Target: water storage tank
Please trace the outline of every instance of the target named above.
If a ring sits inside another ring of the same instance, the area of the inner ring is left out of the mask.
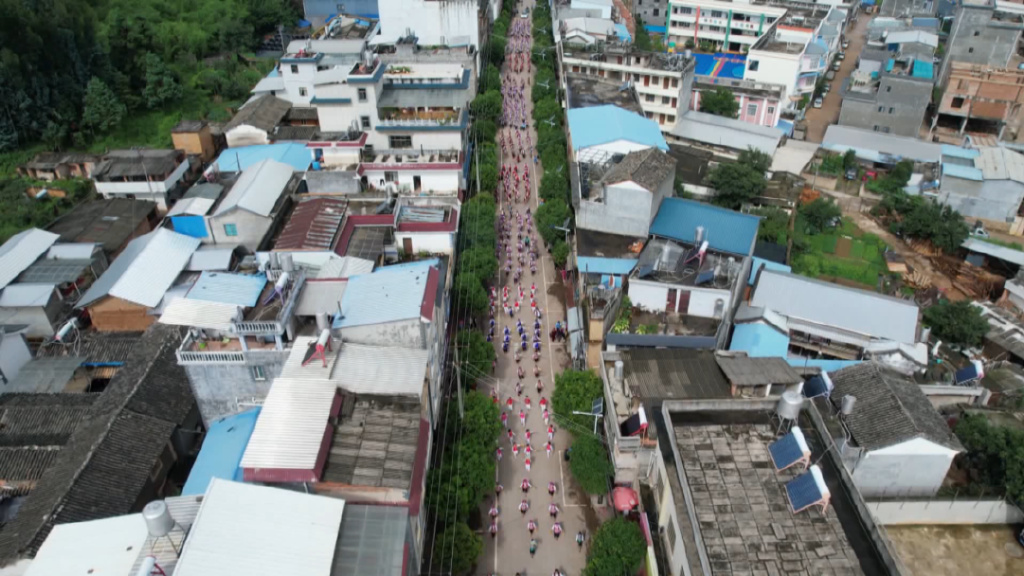
[[[330,326],[329,314],[325,312],[318,312],[316,315],[316,324],[318,331],[328,330]]]
[[[782,419],[796,421],[799,417],[803,403],[803,397],[799,392],[793,391],[785,391],[782,395],[777,405],[776,411]]]
[[[275,252],[269,252],[269,264],[271,270],[276,270],[280,268],[279,257],[279,253]]]
[[[621,382],[624,376],[624,363],[620,360],[616,360],[614,366],[614,376],[616,381]]]
[[[165,502],[161,500],[157,500],[147,504],[142,511],[143,518],[146,523],[149,535],[156,538],[166,536],[173,528],[175,523],[169,511]]]
[[[841,401],[841,413],[845,416],[849,416],[853,411],[857,400],[855,396],[849,395],[844,395]]]
[[[290,272],[294,271],[294,266],[293,257],[291,253],[280,253],[280,259],[281,269],[286,272]]]

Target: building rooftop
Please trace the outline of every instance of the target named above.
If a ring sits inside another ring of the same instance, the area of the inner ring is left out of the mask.
[[[604,183],[609,185],[624,182],[633,182],[650,191],[657,191],[665,180],[673,176],[676,162],[673,157],[663,151],[653,148],[649,148],[627,154],[610,168],[603,178]]]
[[[254,274],[239,274],[223,272],[203,272],[187,292],[185,299],[229,304],[241,307],[254,307],[259,303],[259,299],[267,283],[266,275],[262,273]]]
[[[643,248],[647,238],[625,236],[589,230],[580,229],[576,231],[577,252],[582,257],[589,257],[611,259],[627,259],[636,260]]]
[[[241,126],[251,126],[268,133],[273,132],[274,128],[284,119],[291,107],[290,102],[272,95],[265,95],[256,97],[243,105],[231,120],[222,127],[225,133]]]
[[[335,328],[343,328],[413,319],[432,320],[433,302],[439,279],[437,260],[429,260],[402,266],[389,266],[378,269],[372,273],[350,277],[342,302],[342,315],[334,321]]]
[[[598,106],[611,105],[639,114],[643,114],[643,110],[639,103],[639,99],[634,88],[625,86],[621,83],[575,73],[566,73],[568,107],[572,109]]]
[[[213,216],[220,216],[236,209],[242,209],[259,216],[269,217],[286,191],[294,171],[291,165],[271,159],[265,159],[244,169],[231,189],[220,201],[214,211]]]
[[[47,226],[48,231],[59,234],[61,242],[91,242],[100,244],[108,254],[119,250],[124,243],[132,237],[142,223],[149,219],[156,212],[156,203],[142,200],[116,199],[97,199],[77,206]]]
[[[577,151],[581,149],[624,140],[667,151],[668,146],[657,124],[643,116],[615,106],[606,105],[593,107],[569,109],[568,114],[569,129],[573,148]]]
[[[890,447],[917,438],[922,438],[956,452],[965,450],[944,420],[913,379],[883,368],[874,363],[868,362],[844,369],[829,374],[834,387],[830,395],[831,402],[838,407],[843,397],[848,395],[857,398],[852,414],[843,416],[843,420],[856,445],[869,451]]]
[[[85,331],[80,333],[74,347],[66,346],[56,343],[43,344],[36,352],[37,357],[79,356],[85,358],[85,363],[113,365],[122,365],[131,357],[132,352],[139,341],[138,333]]]
[[[306,198],[295,206],[289,219],[274,246],[275,250],[331,250],[340,231],[348,202],[335,198]]]
[[[80,356],[73,356],[53,357],[43,356],[33,358],[19,370],[17,376],[4,387],[4,396],[14,393],[31,393],[54,394],[72,390],[66,390],[70,381],[86,359]]]
[[[803,378],[782,358],[760,358],[743,355],[735,355],[717,354],[715,359],[729,383],[735,386],[756,386],[777,384],[794,385],[803,382]]]
[[[183,152],[172,149],[145,150],[139,149],[131,150],[117,150],[108,152],[102,161],[98,163],[92,175],[93,179],[101,182],[118,181],[128,179],[157,179],[161,180],[176,169],[186,159]]]
[[[89,414],[93,403],[99,394],[58,393],[22,393],[11,391],[0,396],[0,422],[4,423],[0,431],[0,477],[6,485],[15,486],[38,481],[56,460],[75,429]]]
[[[743,256],[748,255],[752,252],[759,225],[758,217],[691,200],[679,198],[668,198],[663,200],[658,212],[650,227],[651,234],[690,244],[696,244],[697,229],[701,227],[701,241],[707,241],[711,249]]]
[[[711,575],[722,576],[749,572],[771,574],[809,573],[823,576],[876,575],[887,574],[873,552],[871,544],[847,495],[855,490],[842,485],[835,468],[820,459],[824,446],[812,429],[801,425],[812,451],[812,461],[818,462],[832,497],[827,513],[815,507],[796,513],[791,511],[785,484],[804,471],[797,466],[778,473],[773,468],[767,447],[779,437],[767,411],[703,412],[674,412],[666,405],[671,420],[670,439],[673,445],[673,462],[689,489],[686,493],[678,483],[676,474],[668,473],[686,544],[702,553],[689,554],[691,570],[701,571],[704,564]],[[692,525],[690,509],[698,521]]]
[[[50,249],[59,238],[59,235],[36,228],[31,228],[22,231],[10,237],[0,248],[0,289],[5,287]]]
[[[755,148],[773,157],[785,134],[779,129],[751,124],[739,120],[691,110],[679,117],[671,133],[675,137],[712,146],[728,148],[739,151],[744,151],[750,148]]]
[[[859,158],[865,161],[895,163],[903,158],[924,163],[936,163],[942,160],[942,145],[913,138],[890,135],[868,130],[838,125],[831,125],[827,127],[822,147],[841,154],[852,148]]]
[[[324,471],[323,482],[353,486],[389,488],[405,491],[411,490],[418,449],[422,434],[429,434],[429,430],[423,430],[421,418],[421,405],[417,402],[402,403],[396,402],[383,402],[368,396],[355,400],[351,415],[343,418],[335,428]]]
[[[675,399],[706,399],[731,397],[731,388],[717,362],[713,351],[703,350],[638,348],[629,350],[621,350],[619,354],[624,364],[624,383],[632,397],[648,401]]]
[[[707,252],[702,258],[699,252],[699,245],[681,243],[668,239],[656,237],[649,240],[640,256],[636,266],[635,279],[661,282],[684,286],[695,286],[707,288],[729,289],[738,278],[742,262],[736,263],[735,258],[716,252]],[[728,258],[734,258],[731,263]]]
[[[911,345],[916,344],[919,309],[914,302],[783,272],[765,270],[761,273],[750,300],[750,306],[767,308],[779,314],[826,327],[838,328],[874,339],[883,339]]]
[[[216,161],[217,169],[222,172],[239,172],[264,160],[270,159],[290,165],[294,171],[304,172],[309,168],[312,161],[311,151],[303,144],[290,142],[286,143],[248,146],[225,149],[218,157]]]
[[[237,414],[221,418],[211,423],[204,438],[201,450],[182,489],[182,496],[199,496],[206,493],[211,482],[215,479],[242,481],[242,472],[240,464],[243,453],[255,426],[260,410],[259,406]]]
[[[385,506],[346,504],[332,569],[331,576],[395,576],[407,573],[405,547],[409,530],[409,514],[405,508],[394,506]]]

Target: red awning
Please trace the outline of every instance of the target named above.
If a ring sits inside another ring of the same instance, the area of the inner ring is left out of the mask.
[[[613,490],[612,496],[615,508],[621,512],[626,512],[631,510],[638,505],[638,497],[636,493],[633,489],[626,487],[618,487]]]

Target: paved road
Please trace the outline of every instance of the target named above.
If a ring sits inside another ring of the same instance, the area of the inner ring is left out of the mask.
[[[845,34],[850,43],[840,69],[831,83],[831,90],[824,100],[822,108],[817,109],[809,106],[806,114],[807,128],[806,140],[814,142],[822,142],[826,130],[829,125],[838,123],[842,101],[840,92],[843,83],[857,67],[857,62],[866,42],[866,32],[868,24],[875,15],[860,13],[857,21]]]
[[[498,481],[505,488],[498,500],[498,535],[493,539],[486,535],[484,553],[476,569],[477,574],[497,573],[502,576],[512,576],[517,573],[530,576],[551,575],[556,568],[570,575],[580,574],[585,563],[585,549],[579,550],[574,540],[576,532],[584,529],[589,536],[596,522],[587,500],[574,484],[562,455],[570,440],[568,433],[560,430],[555,431],[552,456],[545,455],[546,430],[539,404],[541,395],[549,400],[555,375],[570,365],[565,343],[552,343],[547,335],[556,321],[566,322],[564,287],[548,253],[542,249],[536,276],[527,276],[522,282],[526,297],[526,312],[519,314],[529,333],[534,322],[529,313],[529,289],[531,281],[537,285],[537,301],[543,315],[541,330],[543,338],[540,362],[534,363],[530,352],[517,364],[510,353],[504,355],[499,348],[496,375],[485,386],[486,393],[496,388],[503,407],[508,398],[514,398],[515,406],[509,417],[509,425],[515,434],[517,443],[522,444],[527,427],[533,432],[531,471],[525,470],[523,453],[514,458],[507,437],[502,440],[503,457],[497,466]],[[499,210],[524,213],[528,205],[533,213],[539,207],[537,191],[543,168],[524,160],[518,164],[520,170],[530,169],[531,200],[510,203],[502,196]],[[563,525],[563,534],[557,541],[552,534],[553,521],[548,513],[548,506],[553,500],[559,509],[557,520]],[[538,548],[534,558],[529,555],[530,537],[527,526],[528,519],[536,519]],[[533,486],[525,496],[531,506],[524,516],[518,509],[524,496],[519,484],[527,477]],[[516,334],[516,321],[504,315],[496,324],[496,343],[506,324]],[[506,65],[502,75],[532,85],[533,73],[512,74]],[[510,302],[519,290],[504,273],[504,260],[501,264],[501,285],[510,287]],[[522,397],[516,397],[517,369],[521,365],[526,373]],[[525,426],[521,424],[518,415],[528,396],[532,403]],[[528,86],[525,93],[528,121],[532,125],[532,93]],[[537,394],[534,366],[539,366],[544,387],[542,395]],[[548,482],[555,482],[557,489],[554,499],[548,496]],[[526,0],[515,9],[520,13],[525,5],[533,9],[534,0]],[[537,142],[536,129],[530,128],[530,142]],[[485,517],[493,502],[482,505],[482,513]],[[502,161],[512,163],[513,159],[503,156]],[[533,239],[539,242],[539,236],[534,229]]]

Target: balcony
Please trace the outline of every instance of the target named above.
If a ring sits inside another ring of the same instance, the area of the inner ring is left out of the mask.
[[[195,335],[190,331],[186,336],[177,350],[176,354],[179,365],[222,364],[246,364],[251,355],[278,351],[276,343],[267,343],[255,338],[247,337],[220,339],[204,339]]]
[[[466,124],[466,116],[465,111],[460,109],[396,108],[381,108],[380,113],[381,120],[377,124],[377,129],[399,129],[422,130],[463,128]]]
[[[460,156],[460,151],[456,149],[439,150],[435,149],[376,149],[371,151],[363,150],[360,156],[360,162],[374,164],[459,164]]]

